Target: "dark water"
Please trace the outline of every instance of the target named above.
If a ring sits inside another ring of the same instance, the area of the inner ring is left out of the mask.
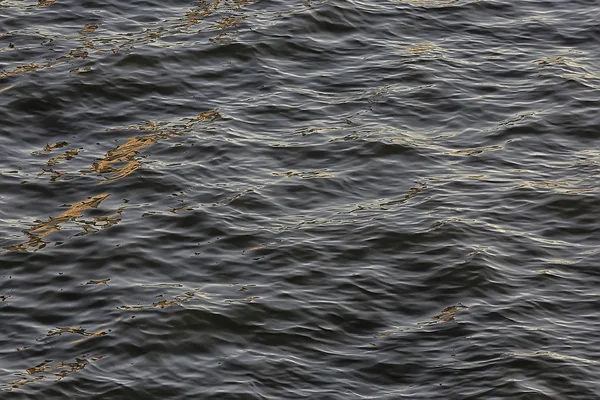
[[[0,299],[0,398],[5,399],[592,399],[600,398],[600,223],[600,4],[596,1],[344,1],[220,0],[186,1],[0,0]]]

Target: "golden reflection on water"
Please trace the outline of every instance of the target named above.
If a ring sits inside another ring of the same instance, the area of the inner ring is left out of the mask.
[[[230,43],[234,40],[229,36],[229,34],[225,32],[218,35],[209,39],[210,42],[217,43],[221,43],[225,44]]]
[[[155,297],[160,298],[161,299],[150,304],[144,305],[136,304],[138,305],[123,305],[117,308],[126,311],[137,311],[147,309],[159,308],[162,309],[170,307],[176,305],[180,305],[188,302],[194,299],[205,297],[208,294],[199,289],[194,290],[189,290],[182,293],[174,296],[170,298],[166,298],[162,294]]]
[[[5,78],[7,77],[24,73],[36,71],[45,68],[50,67],[57,64],[57,62],[49,62],[45,64],[28,63],[20,65],[9,71],[8,72],[0,73],[0,78]]]
[[[51,166],[56,164],[61,160],[70,160],[80,153],[81,149],[70,149],[72,150],[67,150],[66,152],[59,156],[50,158],[47,162],[47,165]]]
[[[173,305],[180,304],[184,303],[192,299],[195,295],[193,292],[187,292],[182,295],[175,296],[172,300],[167,300],[167,299],[156,302],[152,304],[153,307],[157,307],[162,308],[169,307]]]
[[[48,359],[30,368],[26,369],[22,377],[9,383],[14,388],[18,388],[27,384],[39,381],[50,377],[44,373],[52,372],[52,374],[55,378],[55,383],[63,379],[73,373],[82,370],[92,362],[97,361],[105,357],[105,355],[95,356],[96,357],[86,358],[87,357],[76,358],[74,362],[66,362],[60,361],[54,362],[54,360]],[[28,376],[36,375],[32,377]]]
[[[60,230],[64,224],[74,221],[83,216],[83,211],[98,207],[100,203],[111,195],[105,193],[94,196],[82,201],[72,204],[69,209],[55,217],[49,217],[47,220],[39,222],[24,232],[28,238],[28,241],[17,245],[5,247],[5,251],[26,251],[33,248],[36,251],[45,247],[49,243],[43,240],[51,234]],[[120,209],[117,213],[103,217],[93,218],[90,222],[81,221],[83,230],[79,235],[89,233],[89,229],[94,230],[94,226],[100,226],[100,230],[118,223],[121,219],[119,217],[122,211]]]
[[[57,1],[55,0],[38,0],[37,6],[48,6],[53,4]]]
[[[106,335],[108,333],[103,330],[93,333],[87,332],[84,327],[78,326],[72,327],[58,327],[49,331],[47,337],[60,336],[65,333],[69,333],[81,335],[86,337],[90,337]]]
[[[151,131],[157,131],[159,132],[129,138],[126,142],[107,152],[105,156],[100,161],[93,163],[91,170],[106,177],[99,183],[104,183],[120,179],[129,175],[142,166],[142,161],[137,157],[140,151],[156,143],[160,140],[164,140],[183,135],[183,133],[180,129],[189,129],[198,122],[211,121],[221,118],[216,108],[199,114],[191,119],[188,123],[175,129],[169,129],[158,131],[161,125],[157,123],[149,121],[140,124],[108,129],[109,131],[124,130]]]
[[[107,152],[102,159],[92,164],[91,171],[98,173],[103,177],[99,184],[115,181],[131,174],[142,166],[140,151],[147,148],[160,141],[183,135],[198,123],[214,121],[223,117],[215,108],[198,114],[190,118],[185,118],[179,124],[147,122],[129,126],[107,129],[107,131],[114,131],[131,130],[143,132],[156,132],[131,137],[122,144]],[[75,222],[82,230],[74,236],[80,236],[110,227],[120,222],[124,206],[111,214],[94,218],[90,220],[82,220],[83,212],[89,209],[98,207],[110,194],[103,193],[72,204],[68,210],[61,213],[55,217],[50,217],[44,221],[36,221],[33,226],[23,231],[28,238],[26,242],[15,245],[3,247],[7,251],[37,251],[45,247],[50,242],[45,240],[49,235],[62,229],[66,223]],[[70,149],[61,154],[46,161],[47,166],[51,167],[63,161],[71,160],[79,154],[83,149]],[[69,145],[67,141],[61,141],[46,145],[43,149],[30,153],[34,156],[46,154]],[[50,173],[50,182],[55,182],[67,174],[47,167],[37,177]],[[172,213],[191,208],[184,205],[178,208],[173,208]],[[86,175],[90,170],[79,172]]]
[[[433,320],[437,320],[440,322],[449,322],[454,321],[454,315],[459,312],[463,310],[469,308],[459,303],[458,305],[451,306],[447,307],[439,313],[432,317]]]
[[[243,19],[244,18],[238,17],[225,17],[215,23],[217,24],[214,26],[218,29],[224,29],[237,26]]]
[[[60,57],[57,59],[65,59],[80,58],[84,59],[88,57],[89,53],[85,50],[82,50],[84,49],[80,47],[70,51],[69,54]]]
[[[98,29],[101,24],[87,24],[82,28],[81,32],[86,33],[91,33]]]
[[[74,362],[55,361],[51,359],[47,359],[36,365],[25,370],[24,373],[20,373],[20,378],[8,383],[14,389],[45,379],[53,379],[57,382],[75,372],[82,370],[91,363],[103,359],[105,355],[90,357],[86,353],[79,358],[75,358]],[[71,345],[93,338],[109,335],[108,334],[112,329],[99,329],[94,332],[89,332],[84,328],[80,326],[74,326],[72,327],[58,327],[49,331],[46,336],[49,337],[61,336],[64,334],[73,334],[83,336],[83,338],[70,342]],[[105,327],[110,324],[115,324],[122,319],[119,317],[109,323],[98,325],[96,328]],[[30,347],[18,348],[17,351],[25,350]]]
[[[412,187],[409,191],[403,198],[386,202],[379,204],[383,207],[387,206],[400,204],[404,203],[420,194],[427,186],[423,183],[419,183],[418,186]]]
[[[78,73],[82,73],[91,71],[91,67],[87,66],[89,67],[77,68],[71,69],[70,72]]]
[[[218,109],[213,109],[199,114],[195,117],[195,120],[200,122],[205,121],[214,121],[223,117],[221,115],[217,110]]]
[[[43,168],[42,172],[37,175],[38,178],[50,172],[50,182],[55,182],[61,178],[62,178],[68,174],[65,172],[58,171],[52,168],[54,165],[58,164],[62,161],[68,161],[74,159],[83,149],[71,149],[66,151],[62,154],[58,156],[49,158],[46,162],[47,168]],[[63,147],[69,144],[66,142],[60,142],[50,145],[48,145],[40,151],[35,151],[30,154],[34,155],[39,155],[53,151],[54,149]]]
[[[129,311],[139,310],[152,307],[155,308],[161,308],[161,309],[188,302],[199,294],[202,293],[197,293],[191,291],[175,296],[171,299],[165,299],[152,303],[151,306],[136,305],[136,306],[123,305],[118,309]],[[158,296],[162,298],[162,295]]]
[[[51,152],[56,149],[64,147],[68,145],[69,143],[65,141],[62,141],[47,145],[40,151],[35,151],[30,154],[34,155],[38,155]]]
[[[205,27],[209,30],[220,30],[237,27],[246,16],[230,15],[246,6],[254,4],[256,0],[199,0],[194,8],[187,10],[184,16],[175,22],[171,19],[166,19],[161,22],[159,27],[143,27],[137,36],[125,36],[115,35],[109,40],[105,37],[95,41],[90,37],[103,25],[99,23],[92,23],[84,24],[78,31],[82,40],[81,44],[67,54],[57,57],[57,61],[41,64],[34,62],[26,63],[15,67],[11,70],[0,73],[0,78],[3,78],[28,72],[32,72],[59,64],[65,64],[70,63],[76,59],[86,59],[91,55],[86,49],[97,48],[94,54],[109,52],[115,53],[134,45],[148,44],[163,36],[183,34],[186,29],[204,22],[212,24]],[[212,42],[229,43],[234,39],[227,33],[208,39]],[[35,6],[39,8],[53,5],[57,0],[38,0]],[[69,66],[71,72],[87,72],[94,66],[88,66],[84,68]],[[46,37],[41,45],[50,45],[61,36],[53,38]],[[7,89],[11,87],[0,89],[0,93]],[[195,33],[188,30],[187,33]],[[110,29],[106,32],[110,34]]]
[[[183,28],[189,28],[200,23],[204,19],[212,14],[212,13],[209,7],[205,7],[199,10],[188,10],[184,18],[188,22]]]
[[[121,317],[119,317],[110,322],[98,325],[96,328],[100,328],[93,332],[89,332],[81,327],[77,327],[57,328],[48,332],[47,336],[61,335],[64,333],[72,333],[84,336],[84,338],[76,340],[69,342],[69,344],[75,344],[81,342],[85,340],[102,336],[108,335],[112,330],[107,328],[101,328],[109,325],[113,325],[121,320]]]
[[[139,151],[154,144],[161,139],[167,139],[182,134],[173,130],[172,132],[164,133],[151,134],[129,138],[124,144],[118,146],[112,150],[108,151],[103,159],[93,164],[91,170],[97,173],[105,175],[105,179],[99,183],[103,183],[116,180],[129,175],[142,166],[142,163],[136,157]]]
[[[281,240],[276,240],[276,241],[265,243],[253,247],[248,249],[248,251],[255,251],[267,248],[274,245],[281,243]],[[241,288],[240,291],[242,291]]]
[[[250,297],[238,299],[229,299],[225,300],[225,302],[230,304],[235,303],[248,303],[253,302],[258,299],[260,299],[260,297],[258,296],[252,296]]]
[[[40,177],[46,174],[46,173],[50,173],[50,177],[49,182],[53,183],[59,180],[66,175],[66,173],[49,168],[50,169],[45,169],[40,173],[39,173],[37,177]]]
[[[110,278],[106,278],[108,279],[98,280],[89,280],[87,283],[86,281],[86,285],[94,285],[107,284],[110,280]]]
[[[214,13],[219,11],[219,9],[232,10],[240,9],[244,6],[254,3],[254,1],[246,0],[216,0],[212,3],[206,0],[198,0],[199,6],[194,9],[187,11],[183,19],[186,23],[184,29],[190,28],[200,23],[213,15]],[[243,18],[239,17],[228,17],[223,18],[214,25],[213,28],[218,29],[225,29],[231,27],[237,26]]]

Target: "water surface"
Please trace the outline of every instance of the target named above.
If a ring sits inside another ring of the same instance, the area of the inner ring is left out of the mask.
[[[106,2],[61,0],[0,0],[0,390],[6,399],[451,399],[597,399],[600,351],[598,243],[600,156],[598,130],[600,123],[600,9],[596,1],[461,1],[451,0],[373,1],[331,0],[301,2],[234,0]]]

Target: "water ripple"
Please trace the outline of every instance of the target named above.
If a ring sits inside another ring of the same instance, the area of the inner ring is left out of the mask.
[[[592,399],[598,397],[596,339],[598,181],[600,160],[597,139],[599,92],[597,7],[593,2],[429,0],[264,2],[241,0],[118,3],[46,1],[1,1],[0,68],[1,149],[0,176],[0,313],[6,323],[0,324],[0,390],[11,398],[186,399],[191,398],[375,398],[379,399],[488,398]]]

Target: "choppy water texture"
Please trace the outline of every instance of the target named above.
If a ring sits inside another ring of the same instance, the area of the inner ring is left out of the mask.
[[[4,399],[595,399],[600,397],[600,256],[598,252],[600,211],[600,7],[596,1],[353,0],[293,1],[212,0],[188,1],[0,0],[0,396]]]

